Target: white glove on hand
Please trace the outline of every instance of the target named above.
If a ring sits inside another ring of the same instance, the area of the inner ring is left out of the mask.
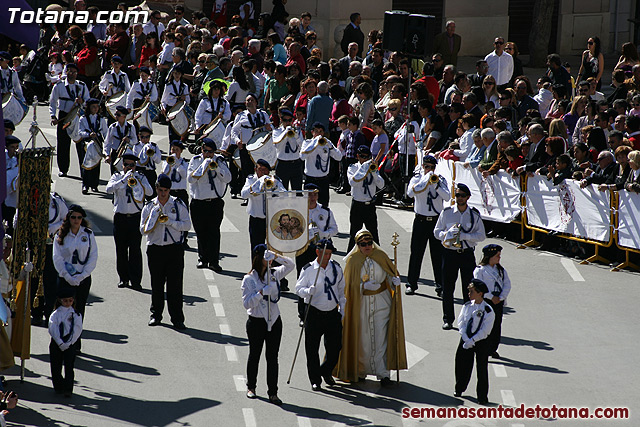
[[[469,349],[473,347],[475,343],[473,339],[469,339],[469,340],[463,343],[463,349]]]
[[[266,286],[262,288],[262,295],[264,296],[268,296],[272,295],[277,294],[277,287],[273,285],[266,285]]]
[[[267,262],[272,261],[276,258],[276,254],[273,252],[269,250],[266,250],[264,253],[264,260],[269,261]]]
[[[33,271],[34,265],[33,267],[33,263],[29,262],[26,262],[24,265],[24,271],[29,272]]]
[[[314,296],[316,293],[318,289],[316,285],[314,285],[308,288],[308,293],[310,296]]]
[[[453,235],[457,234],[460,230],[460,229],[457,225],[453,225],[448,231],[449,232],[453,234]]]
[[[368,281],[363,283],[364,289],[372,291],[375,291],[379,289],[380,287],[380,285],[371,281]]]
[[[401,281],[400,277],[396,276],[392,278],[392,284],[397,287],[401,285]]]

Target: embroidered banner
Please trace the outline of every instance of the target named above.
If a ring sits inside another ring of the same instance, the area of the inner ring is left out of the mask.
[[[267,192],[266,197],[267,243],[270,249],[282,253],[292,253],[307,247],[309,235],[308,231],[308,193],[291,191],[292,192]]]

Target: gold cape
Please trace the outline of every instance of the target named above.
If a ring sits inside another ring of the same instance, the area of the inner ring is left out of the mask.
[[[358,250],[347,257],[344,272],[346,285],[345,289],[346,303],[343,320],[343,327],[342,348],[337,365],[333,372],[334,376],[343,381],[358,382],[358,373],[360,337],[360,313],[361,295],[360,291],[361,283],[361,270],[366,257]],[[393,291],[394,287],[387,278],[385,285],[391,290],[392,298],[387,340],[387,368],[391,371],[399,369],[407,369],[407,365],[405,341],[402,309],[401,292]],[[392,276],[398,276],[396,268],[385,252],[375,246],[370,258],[382,267],[385,272]]]

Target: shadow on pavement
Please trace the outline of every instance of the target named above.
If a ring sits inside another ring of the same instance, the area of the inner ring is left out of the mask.
[[[569,374],[569,372],[554,367],[532,364],[507,358],[502,355],[498,360],[506,367],[518,368],[524,370],[546,372],[554,374]]]
[[[555,349],[548,343],[541,341],[534,341],[528,340],[521,338],[514,338],[510,337],[502,336],[499,342],[504,345],[519,346],[529,346],[539,350],[551,351]]]
[[[248,346],[248,339],[234,336],[226,335],[218,333],[189,327],[185,330],[177,331],[177,332],[191,337],[192,338],[200,341],[209,342],[220,344],[229,344],[237,346]],[[171,328],[169,325],[161,324],[164,326]]]

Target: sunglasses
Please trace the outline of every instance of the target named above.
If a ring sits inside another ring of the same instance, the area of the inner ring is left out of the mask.
[[[397,111],[397,108],[393,107],[395,108],[390,108],[387,110],[392,111]]]
[[[488,81],[490,82],[486,82],[483,84],[488,85],[495,85],[495,82]]]
[[[587,45],[588,43],[588,45],[592,45],[595,43],[592,41],[588,41]]]
[[[214,153],[215,151],[216,150],[208,149],[203,149],[202,151],[205,153]]]
[[[465,193],[455,193],[455,197],[470,197]]]
[[[516,87],[517,90],[526,90],[527,88],[526,86],[522,86],[520,87]]]
[[[140,139],[149,139],[150,137],[150,135],[140,135]]]
[[[69,217],[70,219],[75,220],[82,220],[83,218],[83,216],[79,215],[73,215]]]
[[[500,97],[499,100],[509,100],[512,98],[504,97]]]
[[[431,61],[435,63],[438,62],[442,62],[442,60],[440,59],[434,59]]]
[[[199,60],[196,62],[201,63],[205,63],[208,61],[203,60]]]
[[[505,43],[502,41],[497,41],[493,43],[496,45],[502,45]]]
[[[315,37],[309,37],[308,40],[315,40],[318,38],[314,36]]]
[[[123,165],[125,167],[133,167],[135,166],[135,162],[124,162]]]
[[[374,245],[372,241],[367,241],[365,242],[360,242],[359,241],[358,246],[362,247],[366,247]]]

